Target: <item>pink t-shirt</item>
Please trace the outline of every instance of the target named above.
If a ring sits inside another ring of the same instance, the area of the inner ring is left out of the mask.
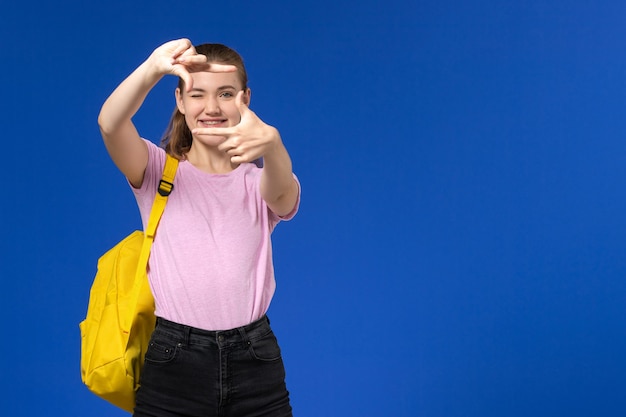
[[[224,330],[246,325],[262,317],[268,309],[275,290],[275,285],[270,234],[279,221],[291,219],[298,210],[299,198],[291,214],[280,218],[269,209],[260,194],[260,181],[262,169],[253,164],[247,163],[226,174],[210,174],[197,169],[187,161],[181,161],[174,181],[174,188],[169,197],[152,246],[148,274],[156,305],[156,315],[174,322],[208,330]],[[141,189],[133,189],[145,228],[156,190],[161,177],[166,156],[164,150],[147,140],[149,159]]]

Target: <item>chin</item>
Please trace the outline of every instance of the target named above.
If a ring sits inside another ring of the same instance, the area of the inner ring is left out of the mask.
[[[193,140],[198,142],[206,146],[215,147],[216,147],[223,143],[227,138],[223,136],[209,136],[205,135],[201,137],[194,137]]]

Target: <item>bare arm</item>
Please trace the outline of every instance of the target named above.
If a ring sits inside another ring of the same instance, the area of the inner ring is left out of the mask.
[[[208,66],[205,56],[197,54],[194,47],[188,39],[181,39],[165,43],[153,51],[149,58],[145,61],[118,86],[103,104],[98,118],[98,122],[105,145],[113,161],[134,187],[141,186],[148,161],[148,151],[132,121],[133,117],[142,105],[149,92],[165,74],[170,74],[182,77],[188,89],[192,87],[192,79],[189,73],[189,68],[193,66]],[[210,70],[221,71],[232,71],[237,69],[231,66],[219,66],[212,65]]]
[[[102,107],[98,118],[98,122],[105,145],[113,161],[134,187],[141,186],[148,159],[148,151],[131,119],[141,106],[148,93],[161,77],[155,71],[150,68],[150,63],[146,61],[118,86],[105,102]]]
[[[276,129],[277,138],[272,149],[265,153],[263,157],[264,165],[261,181],[261,195],[273,212],[280,216],[284,216],[290,213],[294,208],[298,197],[299,191],[298,185],[293,176],[291,159]]]

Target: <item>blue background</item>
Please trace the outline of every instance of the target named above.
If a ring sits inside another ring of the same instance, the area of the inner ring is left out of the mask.
[[[133,196],[103,148],[96,121],[100,106],[114,87],[162,42],[186,36],[196,43],[222,41],[243,54],[251,78],[252,107],[264,120],[280,129],[303,187],[301,211],[292,222],[281,224],[274,234],[278,289],[269,313],[282,345],[295,416],[612,416],[626,413],[626,289],[625,102],[626,3],[619,1],[496,0],[474,1],[297,1],[240,2],[111,0],[106,2],[13,2],[3,5],[0,20],[2,94],[1,279],[1,414],[8,416],[126,416],[88,391],[80,382],[78,322],[83,319],[98,256],[141,223]],[[153,90],[135,120],[141,133],[157,142],[172,111],[175,80],[167,78]]]

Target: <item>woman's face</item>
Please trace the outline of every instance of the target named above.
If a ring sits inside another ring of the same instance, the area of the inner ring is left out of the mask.
[[[240,114],[235,102],[236,95],[243,87],[237,72],[223,72],[219,73],[203,71],[191,73],[193,83],[191,91],[176,90],[176,96],[178,109],[184,116],[189,129],[213,127],[230,127],[240,123]],[[225,138],[216,136],[208,138],[204,136],[203,138],[193,138],[212,146],[218,146]],[[250,96],[250,90],[246,89],[242,100],[244,104],[249,104]]]

